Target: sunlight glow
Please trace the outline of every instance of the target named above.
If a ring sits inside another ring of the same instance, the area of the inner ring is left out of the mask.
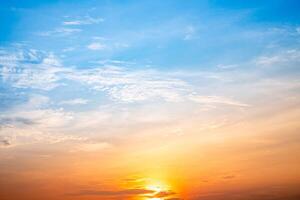
[[[152,197],[148,197],[145,199],[150,200],[163,200],[164,198],[159,197],[155,197],[155,195],[160,194],[158,193],[170,190],[170,187],[162,182],[154,180],[152,180],[149,184],[144,187],[149,190],[154,191],[154,193]]]
[[[166,185],[160,182],[156,181],[157,182],[154,182],[146,186],[145,188],[149,190],[155,191],[155,193],[160,193],[158,192],[169,190],[169,186]]]

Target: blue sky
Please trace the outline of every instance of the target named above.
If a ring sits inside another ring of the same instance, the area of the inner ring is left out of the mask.
[[[1,9],[2,17],[1,44],[8,46],[14,43],[25,43],[28,47],[46,51],[50,51],[65,55],[64,63],[71,65],[75,64],[79,67],[87,67],[87,61],[101,59],[134,60],[144,66],[148,64],[154,65],[160,68],[201,68],[212,67],[220,62],[235,62],[247,60],[264,51],[267,45],[275,40],[282,45],[294,45],[293,41],[288,38],[280,38],[280,33],[274,33],[271,29],[283,27],[294,29],[298,26],[300,17],[297,11],[297,1],[252,1],[247,3],[240,1],[234,1],[230,3],[226,1],[191,1],[187,3],[180,1],[127,1],[123,2],[113,1],[91,1],[84,3],[77,1],[65,1],[61,2],[55,1],[25,1],[21,3],[17,1],[4,1]],[[102,38],[101,44],[107,47],[105,51],[89,51],[85,48],[88,44],[97,42],[96,37]],[[67,25],[62,23],[69,21],[76,21],[83,24],[77,25]],[[64,54],[63,50],[76,48]]]

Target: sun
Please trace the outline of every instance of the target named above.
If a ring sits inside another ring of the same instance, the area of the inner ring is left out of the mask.
[[[148,197],[147,200],[163,200],[163,198],[159,197],[155,197],[155,195],[161,193],[159,192],[167,191],[171,188],[167,185],[159,181],[151,181],[151,183],[149,183],[149,184],[145,186],[145,189],[153,191],[153,193],[154,197]]]
[[[147,188],[146,189],[154,191],[156,193],[158,193],[164,190],[164,188],[160,185],[149,185],[145,187]]]
[[[146,189],[154,191],[156,193],[158,193],[164,191],[169,190],[169,186],[161,182],[157,181],[152,181],[154,182],[150,183],[145,187]]]

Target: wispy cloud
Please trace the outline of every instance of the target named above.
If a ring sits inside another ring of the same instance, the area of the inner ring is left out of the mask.
[[[87,47],[88,49],[93,50],[103,50],[107,48],[108,47],[104,44],[99,42],[92,42],[94,43],[90,43]]]
[[[42,52],[32,49],[26,51],[21,48],[17,50],[1,49],[0,62],[1,81],[11,89],[31,91],[27,93],[28,100],[23,104],[14,106],[7,111],[2,113],[2,124],[8,124],[2,127],[1,134],[6,137],[10,135],[17,139],[10,141],[10,146],[37,142],[42,143],[56,143],[70,141],[77,141],[77,145],[69,148],[78,151],[92,152],[107,149],[113,144],[107,141],[96,142],[87,140],[87,138],[101,138],[99,132],[113,123],[118,127],[129,124],[133,126],[140,124],[171,123],[181,117],[187,116],[186,113],[197,115],[201,112],[207,112],[212,110],[227,109],[241,111],[249,108],[258,109],[254,99],[259,95],[264,95],[264,99],[272,102],[271,94],[281,97],[287,94],[297,99],[297,93],[293,92],[300,85],[297,79],[277,79],[266,76],[258,77],[257,70],[263,70],[259,67],[245,72],[243,68],[237,67],[230,71],[224,70],[203,72],[162,70],[150,68],[143,69],[130,66],[139,66],[136,62],[124,62],[117,60],[103,60],[86,68],[66,67],[61,59],[52,53]],[[85,98],[65,99],[59,101],[51,99],[52,93],[69,86],[63,83],[75,83],[77,87],[82,87],[88,94],[108,96],[103,106],[100,102],[91,110],[75,110],[76,106],[98,101],[89,96],[84,95]],[[218,120],[205,122],[200,128],[206,129],[217,128],[231,122],[226,118]],[[182,135],[185,129],[175,125],[164,131],[171,135]],[[296,51],[292,51],[287,54],[293,58],[293,62],[298,59]],[[186,109],[177,116],[182,105]],[[33,93],[39,93],[44,95],[33,95]],[[240,91],[246,91],[240,95]],[[133,109],[139,105],[139,109]],[[162,103],[165,106],[159,107]],[[252,64],[252,60],[248,63]],[[146,117],[144,113],[148,113]]]
[[[15,87],[20,88],[32,88],[46,90],[50,90],[58,86],[59,74],[60,73],[66,70],[62,66],[59,59],[51,53],[50,54],[39,52],[35,50],[23,51],[21,50],[16,52],[6,52],[0,56],[0,74],[2,79],[6,82],[8,82]]]
[[[70,52],[75,50],[77,48],[73,47],[69,47],[65,48],[61,51],[66,52]]]
[[[112,98],[116,100],[120,100],[126,102],[132,102],[152,99],[153,98],[160,98],[167,101],[172,101],[174,102],[182,100],[182,95],[189,90],[187,82],[175,78],[163,76],[159,72],[151,71],[131,71],[124,69],[116,67],[108,67],[104,68],[88,70],[81,70],[72,74],[70,74],[68,78],[74,80],[79,81],[85,84],[91,85],[93,89],[100,91],[106,91]]]
[[[105,66],[106,65],[115,65],[120,66],[118,65],[123,66],[132,65],[136,63],[134,62],[127,61],[121,60],[116,60],[107,59],[103,60],[91,61],[91,63],[93,63],[100,64]]]
[[[112,148],[112,144],[111,144],[107,142],[82,142],[78,144],[73,144],[73,146],[71,150],[69,151],[73,152],[77,152],[81,151],[86,152],[94,152],[101,151],[103,150]]]
[[[89,196],[87,195],[96,196],[117,196],[122,197],[131,196],[142,195],[151,194],[155,192],[155,191],[144,189],[127,189],[125,190],[112,190],[114,191],[106,190],[84,190],[80,191],[77,193],[70,194],[68,195],[77,196]]]
[[[172,191],[168,190],[163,191],[155,192],[155,194],[146,196],[149,198],[165,198],[163,199],[174,196],[175,194],[176,196],[176,193]]]
[[[264,66],[273,66],[289,64],[289,65],[294,64],[291,62],[300,62],[300,51],[297,49],[288,49],[290,50],[281,51],[272,55],[258,57],[255,61],[257,65]]]
[[[87,99],[78,98],[76,99],[67,100],[60,102],[60,104],[65,105],[83,105],[88,103],[90,101]]]
[[[20,116],[14,117],[2,117],[1,115],[0,120],[0,127],[5,127],[3,126],[10,127],[20,126],[27,125],[31,125],[35,123],[31,120],[26,118],[18,117]]]
[[[225,69],[223,70],[230,69],[234,69],[238,67],[238,65],[236,64],[220,64],[216,66],[220,69]]]
[[[81,32],[83,30],[76,28],[67,28],[62,27],[58,28],[54,29],[56,30],[41,32],[36,33],[41,36],[68,36],[75,33]]]
[[[245,107],[249,107],[250,105],[243,103],[240,102],[226,97],[216,96],[206,96],[194,95],[190,95],[190,100],[200,103],[207,104],[220,104],[232,106]]]
[[[196,37],[196,28],[194,26],[190,25],[191,26],[187,26],[184,32],[184,40],[190,40]]]
[[[0,148],[3,147],[7,147],[11,146],[11,142],[8,138],[4,138],[0,137]]]
[[[99,41],[99,39],[93,39],[96,40],[92,42],[85,47],[90,50],[105,50],[112,51],[116,50],[125,49],[129,47],[130,45],[124,42],[120,42],[107,40],[105,42],[105,39],[100,39],[103,41]]]
[[[82,25],[97,24],[105,21],[104,20],[103,18],[95,18],[88,16],[86,16],[80,19],[74,20],[68,20],[63,22],[63,25],[71,26]]]
[[[111,197],[109,196],[121,198],[128,197],[135,197],[139,196],[147,198],[156,198],[173,199],[179,200],[179,198],[171,197],[177,194],[176,193],[172,191],[169,190],[161,191],[158,192],[153,190],[148,189],[136,188],[132,189],[116,190],[82,190],[76,193],[72,193],[67,195],[76,196],[96,196]]]

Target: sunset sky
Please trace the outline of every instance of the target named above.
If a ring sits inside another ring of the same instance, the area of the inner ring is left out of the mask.
[[[296,0],[200,0],[63,0],[0,0],[0,200],[300,200],[300,1]]]

